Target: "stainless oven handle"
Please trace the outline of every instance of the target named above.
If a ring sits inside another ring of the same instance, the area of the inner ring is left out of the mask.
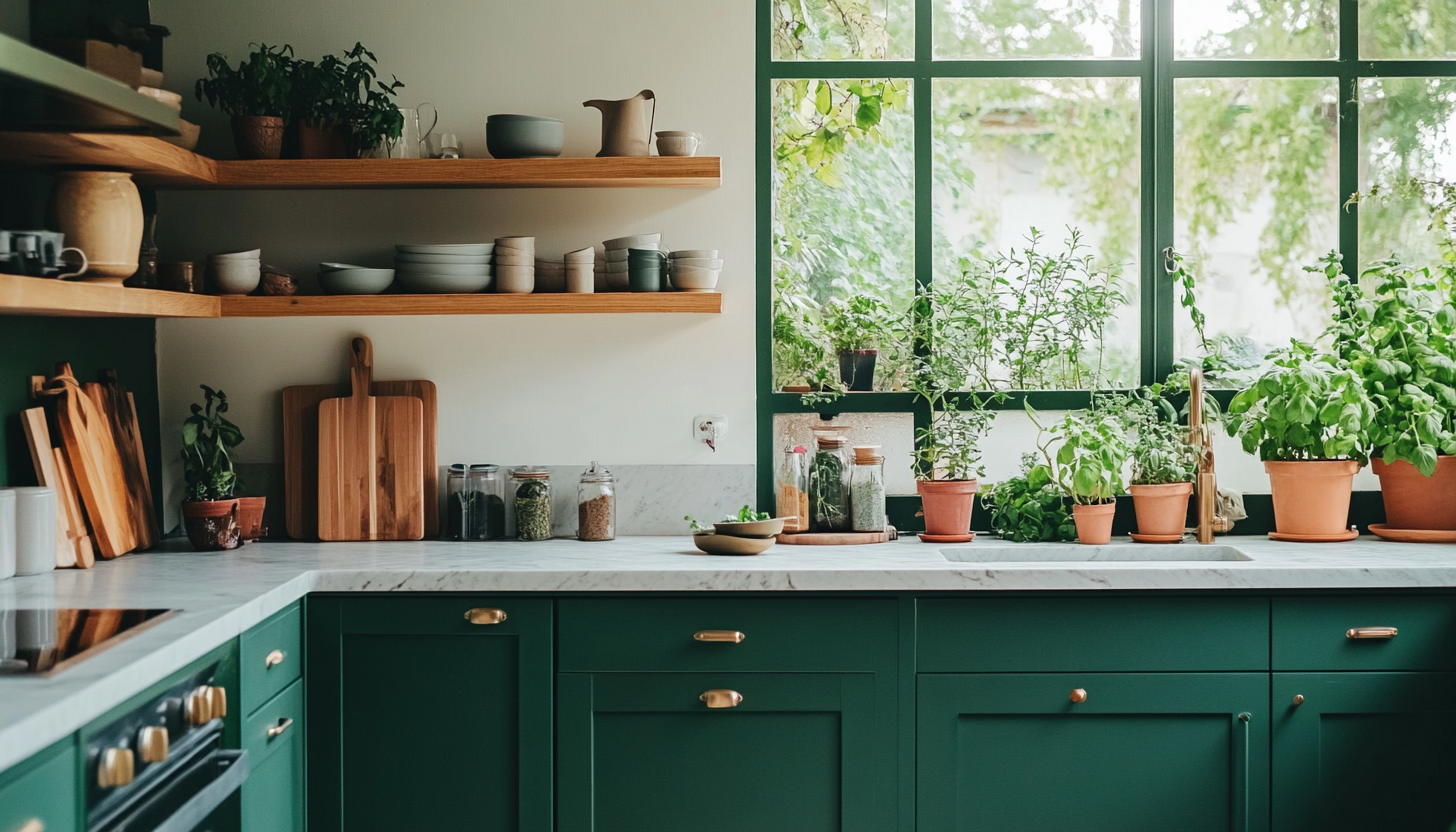
[[[247,751],[217,751],[219,755],[232,758],[233,762],[224,773],[195,794],[167,819],[155,827],[153,832],[193,832],[211,813],[241,786],[249,775]]]

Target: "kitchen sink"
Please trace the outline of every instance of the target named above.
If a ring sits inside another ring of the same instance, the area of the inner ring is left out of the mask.
[[[970,546],[940,549],[941,554],[947,561],[973,563],[1063,563],[1252,561],[1249,557],[1228,545],[1201,545],[1190,543],[1165,545],[1151,544],[1116,543],[1107,545],[989,543]]]

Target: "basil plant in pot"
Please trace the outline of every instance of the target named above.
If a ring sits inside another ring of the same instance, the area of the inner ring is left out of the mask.
[[[838,358],[841,383],[851,392],[865,392],[873,390],[876,364],[882,346],[892,338],[894,316],[889,305],[883,299],[867,294],[855,294],[844,300],[835,300],[826,305],[823,312],[823,328]]]
[[[190,542],[196,551],[215,551],[236,548],[241,539],[240,502],[233,495],[239,484],[234,465],[233,449],[244,440],[240,430],[224,416],[228,409],[226,394],[202,384],[205,395],[205,405],[191,404],[191,414],[182,424],[182,450],[186,488],[182,511],[184,525]]]
[[[1166,385],[1154,384],[1129,394],[1105,397],[1103,406],[1119,411],[1124,426],[1132,438],[1129,450],[1131,462],[1131,480],[1127,490],[1132,495],[1137,521],[1138,534],[1148,542],[1175,542],[1181,538],[1187,525],[1188,506],[1198,468],[1199,447],[1191,441],[1188,428],[1178,423],[1178,412],[1164,395]]]
[[[1028,404],[1027,413],[1039,430],[1038,449],[1043,458],[1047,476],[1073,501],[1072,513],[1079,543],[1101,546],[1110,542],[1117,497],[1126,492],[1124,471],[1132,450],[1127,431],[1119,413],[1113,407],[1068,412],[1060,423],[1045,428],[1037,421],[1035,412]],[[1050,452],[1054,445],[1057,453]]]
[[[220,53],[210,54],[206,60],[209,77],[197,80],[194,93],[198,101],[204,100],[230,117],[237,152],[240,159],[279,159],[282,153],[286,119],[289,115],[290,97],[293,80],[293,49],[288,44],[277,48],[257,44],[257,49],[234,69],[229,65],[227,57]]]

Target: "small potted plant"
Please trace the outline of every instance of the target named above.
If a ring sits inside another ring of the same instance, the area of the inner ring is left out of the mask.
[[[225,394],[202,384],[205,395],[205,405],[191,404],[191,414],[182,424],[182,452],[187,493],[181,508],[184,524],[190,542],[196,551],[215,551],[236,548],[240,543],[239,501],[233,497],[238,484],[232,450],[244,440],[240,430],[223,416],[229,408]]]
[[[278,159],[281,153],[293,79],[293,51],[290,45],[275,48],[260,44],[255,51],[234,70],[224,54],[214,53],[206,58],[209,76],[195,82],[195,94],[198,101],[204,100],[230,117],[237,152],[240,159]]]
[[[826,305],[823,315],[823,325],[830,343],[838,357],[841,383],[851,392],[865,392],[873,390],[876,365],[880,347],[891,338],[894,317],[889,305],[879,298],[868,294],[855,294],[844,300],[835,300]]]
[[[1198,447],[1191,442],[1188,428],[1177,423],[1177,412],[1163,394],[1165,385],[1155,384],[1128,395],[1106,397],[1107,405],[1121,411],[1123,424],[1133,438],[1130,448],[1131,478],[1128,490],[1133,499],[1139,534],[1164,540],[1151,542],[1177,542],[1186,528],[1188,507],[1198,466]]]
[[[1076,528],[1064,494],[1053,484],[1048,466],[1036,464],[1035,454],[1023,454],[1021,474],[984,489],[981,494],[982,504],[989,512],[992,531],[1008,542],[1043,542],[1076,540]]]
[[[349,155],[362,158],[371,154],[387,140],[399,140],[404,124],[403,116],[393,99],[405,85],[392,75],[389,85],[377,80],[376,56],[357,42],[355,46],[338,61],[336,67],[342,79],[337,117],[345,127],[347,138],[347,151]]]
[[[1045,461],[1046,474],[1073,502],[1072,512],[1079,542],[1093,546],[1110,543],[1117,497],[1126,492],[1123,472],[1132,450],[1124,423],[1115,410],[1107,408],[1068,412],[1060,423],[1044,428],[1037,422],[1035,413],[1028,404],[1027,413],[1040,431],[1038,450]],[[1055,457],[1050,451],[1053,444],[1057,445]]]

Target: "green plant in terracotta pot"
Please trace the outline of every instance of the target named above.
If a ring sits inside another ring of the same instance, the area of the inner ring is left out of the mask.
[[[233,496],[239,484],[234,464],[233,449],[244,440],[240,430],[225,417],[229,405],[224,392],[200,385],[205,395],[205,405],[191,404],[191,415],[182,423],[182,451],[186,488],[182,511],[184,525],[190,541],[196,551],[214,551],[235,548],[240,544],[241,528],[239,514],[239,500]]]
[[[1035,411],[1028,404],[1027,413],[1039,430],[1038,450],[1043,458],[1047,476],[1073,501],[1072,512],[1079,542],[1094,545],[1110,543],[1117,496],[1126,493],[1124,471],[1131,453],[1131,441],[1119,413],[1113,407],[1068,412],[1060,422],[1044,428],[1037,420]]]
[[[1132,437],[1130,448],[1131,476],[1128,491],[1133,497],[1139,535],[1146,535],[1149,542],[1175,542],[1181,538],[1186,526],[1188,506],[1198,468],[1198,447],[1190,441],[1189,428],[1178,423],[1178,412],[1165,396],[1166,385],[1154,384],[1125,395],[1106,397],[1104,406],[1117,410],[1125,428]]]
[[[394,101],[397,91],[405,85],[392,75],[389,85],[377,80],[376,56],[357,41],[355,46],[332,65],[339,78],[337,118],[346,131],[348,155],[360,157],[368,156],[385,142],[399,139],[404,125],[403,116]]]
[[[860,293],[843,300],[834,300],[825,306],[823,314],[823,327],[832,348],[838,358],[841,383],[851,392],[865,392],[873,390],[876,365],[881,346],[891,341],[895,315],[884,300],[872,295]]]
[[[229,65],[227,57],[220,53],[210,54],[206,60],[209,77],[197,80],[194,92],[198,101],[204,100],[230,117],[237,152],[240,159],[277,159],[281,156],[286,121],[290,114],[290,98],[293,81],[293,50],[291,46],[271,47],[261,43],[247,60],[240,61],[236,69]]]

